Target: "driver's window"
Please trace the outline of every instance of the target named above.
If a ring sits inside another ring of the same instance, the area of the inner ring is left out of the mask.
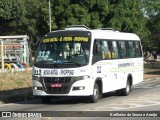
[[[98,61],[101,60],[102,60],[102,41],[98,40],[95,40],[93,47],[93,55],[92,58],[93,56],[92,61],[93,64]]]

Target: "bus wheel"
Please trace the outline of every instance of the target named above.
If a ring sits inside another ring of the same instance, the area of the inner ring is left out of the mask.
[[[50,97],[40,97],[42,103],[46,104],[51,102],[52,98]]]
[[[99,87],[97,83],[95,83],[93,91],[93,95],[90,96],[90,100],[92,103],[96,103],[98,100],[100,95],[99,91]]]
[[[129,80],[127,80],[126,87],[122,89],[116,91],[117,95],[124,96],[128,96],[130,91],[131,91],[131,84]]]

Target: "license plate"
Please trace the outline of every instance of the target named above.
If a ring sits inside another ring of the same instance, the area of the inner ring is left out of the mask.
[[[51,83],[51,87],[54,88],[61,88],[62,87],[62,83]]]

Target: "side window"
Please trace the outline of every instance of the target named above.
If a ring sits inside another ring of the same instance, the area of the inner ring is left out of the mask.
[[[112,41],[112,45],[113,49],[114,58],[118,58],[118,53],[117,42],[116,41]]]
[[[107,57],[109,51],[108,42],[109,41],[103,40],[102,43],[102,59],[108,59],[108,55]]]
[[[113,59],[118,58],[118,52],[117,45],[116,41],[108,41],[109,45],[109,49],[108,56],[109,59]]]
[[[135,56],[137,57],[141,57],[142,56],[140,47],[140,43],[138,42],[134,42],[135,46]]]
[[[128,46],[127,55],[130,59],[131,58],[135,57],[135,50],[134,46],[133,41],[128,41]]]
[[[113,59],[118,58],[118,50],[116,41],[101,40],[100,43],[101,41],[100,45],[101,47],[100,48],[100,52],[98,53],[100,53],[102,58],[100,58],[104,60],[105,59]],[[95,51],[96,53],[96,50]]]
[[[126,58],[127,56],[126,44],[125,41],[118,41],[119,45],[119,58]]]
[[[96,40],[94,41],[93,50],[93,56],[92,61],[93,59],[92,63],[94,63],[98,61],[102,60],[102,41],[98,40]]]

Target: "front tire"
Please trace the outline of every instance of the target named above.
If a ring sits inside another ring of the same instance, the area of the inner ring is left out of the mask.
[[[98,100],[100,96],[99,89],[99,87],[97,83],[95,83],[93,91],[93,95],[90,96],[90,100],[92,103],[96,103]]]

